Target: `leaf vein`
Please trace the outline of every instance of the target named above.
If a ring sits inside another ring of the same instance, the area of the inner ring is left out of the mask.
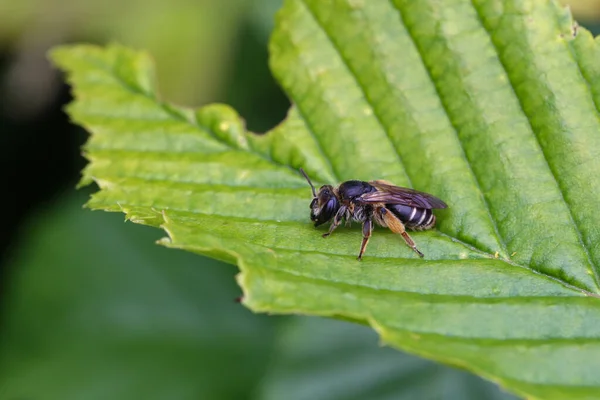
[[[534,134],[538,146],[550,173],[552,176],[560,194],[561,199],[566,207],[570,221],[574,227],[578,240],[586,256],[588,262],[594,274],[596,283],[600,282],[600,278],[598,275],[598,269],[592,259],[590,251],[583,238],[583,235],[579,226],[574,217],[571,205],[565,195],[565,191],[562,186],[557,173],[552,167],[549,161],[545,148],[542,144],[539,137],[539,132],[535,129],[530,117],[527,113],[523,104],[523,99],[518,94],[515,88],[512,77],[509,73],[503,57],[500,56],[502,48],[496,42],[492,33],[485,24],[481,11],[474,0],[470,0],[472,5],[476,12],[477,19],[481,26],[488,36],[491,43],[495,50],[498,61],[507,77],[510,88],[517,99],[521,111],[526,118],[531,130]],[[571,285],[558,277],[555,278],[565,283]],[[589,82],[584,77],[589,89]],[[579,66],[576,59],[575,63]],[[580,68],[578,72],[582,73]]]
[[[393,0],[389,0],[397,11],[403,24],[406,28],[409,37],[414,47],[417,51],[421,59],[422,64],[438,96],[443,110],[451,125],[460,145],[461,153],[474,180],[474,182],[481,197],[490,221],[502,250],[507,257],[509,253],[505,240],[500,232],[498,224],[492,212],[491,206],[483,192],[479,176],[475,172],[468,157],[459,134],[459,129],[454,121],[451,117],[447,106],[435,80],[432,75],[431,69],[427,64],[423,55],[423,51],[419,46],[414,38],[414,34],[411,30],[401,9],[394,4]],[[485,252],[483,249],[478,250]],[[472,245],[476,248],[478,246]]]
[[[199,129],[206,132],[218,142],[234,150],[240,150],[218,137],[212,129],[200,123],[200,122],[196,116],[193,120],[186,118],[178,112],[176,112],[158,99],[150,93],[146,93],[140,88],[132,85],[126,81],[108,64],[108,66],[103,60],[100,62],[93,62],[94,65],[104,72],[108,74],[108,76],[114,80],[125,90],[131,93],[148,99],[156,103],[159,108],[176,120],[184,123],[195,129]],[[276,166],[281,167],[295,171],[296,170],[289,165],[281,163],[259,152],[253,152],[252,153],[261,158]],[[84,127],[90,128],[86,121],[79,121]]]
[[[378,124],[386,136],[395,153],[408,181],[409,186],[413,188],[412,180],[407,171],[405,164],[395,143],[392,139],[389,127],[384,123],[379,111],[367,94],[367,90],[365,86],[362,82],[357,73],[343,53],[337,42],[334,39],[323,23],[319,20],[310,7],[306,4],[306,0],[302,0],[302,3],[305,7],[310,15],[323,32],[328,41],[337,53],[361,92],[363,97],[373,113]]]
[[[521,345],[531,348],[550,345],[555,346],[572,346],[577,347],[588,344],[596,344],[600,343],[600,337],[596,336],[549,337],[542,337],[538,338],[532,337],[502,337],[498,338],[478,336],[477,337],[455,336],[444,335],[436,332],[409,330],[393,324],[381,326],[385,329],[389,329],[402,334],[409,335],[420,335],[427,336],[427,339],[438,341],[449,342],[456,344],[472,345],[475,343],[485,344],[486,346],[499,347],[512,347]]]

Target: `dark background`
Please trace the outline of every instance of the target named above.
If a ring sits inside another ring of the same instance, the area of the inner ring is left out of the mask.
[[[85,161],[79,150],[88,134],[70,123],[62,110],[69,99],[69,89],[45,58],[47,49],[56,44],[82,41],[102,44],[112,40],[150,51],[156,59],[163,98],[177,103],[197,106],[218,101],[231,104],[243,115],[250,130],[262,133],[282,120],[290,104],[272,79],[267,66],[267,43],[273,17],[282,0],[159,1],[155,0],[127,2],[88,0],[70,6],[38,0],[0,0],[0,208],[2,217],[0,232],[0,400],[62,399],[442,399],[511,399],[495,386],[469,374],[377,346],[377,336],[366,327],[309,317],[273,317],[255,315],[233,301],[240,293],[234,281],[235,267],[153,244],[162,234],[159,230],[123,223],[123,216],[81,209],[93,188],[74,190]],[[599,8],[596,1],[571,1],[582,24],[595,29]]]

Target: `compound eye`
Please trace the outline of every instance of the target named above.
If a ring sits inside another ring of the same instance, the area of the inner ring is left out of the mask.
[[[318,226],[332,219],[335,214],[339,208],[339,204],[336,198],[334,197],[327,201],[323,206],[315,221],[315,226]]]

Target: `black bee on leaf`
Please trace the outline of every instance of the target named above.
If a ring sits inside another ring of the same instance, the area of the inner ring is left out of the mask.
[[[305,177],[312,189],[313,199],[310,205],[310,217],[317,227],[333,219],[328,231],[323,237],[329,236],[344,220],[348,222],[355,221],[363,224],[363,239],[358,257],[361,261],[372,232],[374,222],[383,227],[388,227],[392,232],[401,234],[407,245],[413,249],[420,257],[424,256],[417,248],[415,243],[406,231],[406,228],[413,230],[425,230],[430,229],[435,225],[436,219],[432,209],[442,209],[448,207],[443,201],[433,195],[407,188],[397,186],[382,180],[368,181],[348,180],[335,187],[328,185],[320,186],[318,193],[304,169],[300,169],[301,174]]]

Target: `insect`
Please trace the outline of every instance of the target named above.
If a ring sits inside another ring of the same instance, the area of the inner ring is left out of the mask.
[[[407,188],[396,186],[383,180],[365,181],[353,180],[345,181],[337,187],[330,185],[321,186],[317,192],[306,172],[300,167],[300,172],[307,180],[312,190],[313,199],[310,205],[310,217],[316,227],[333,219],[328,232],[321,236],[328,237],[345,219],[347,225],[354,221],[362,223],[363,238],[358,257],[361,260],[370,238],[375,223],[383,227],[388,227],[392,232],[400,234],[408,246],[421,257],[425,255],[417,249],[415,243],[406,231],[406,227],[412,230],[424,230],[432,228],[435,224],[436,218],[431,209],[447,208],[446,204],[441,200],[433,195]]]

